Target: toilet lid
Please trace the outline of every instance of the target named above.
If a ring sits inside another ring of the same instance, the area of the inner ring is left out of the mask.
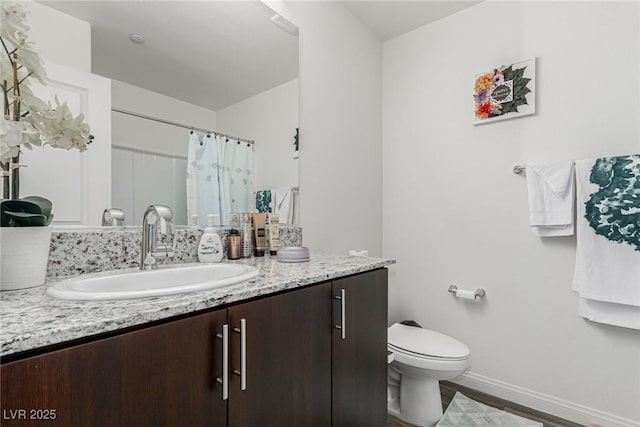
[[[458,359],[468,357],[470,350],[466,345],[455,339],[446,335],[426,329],[408,326],[397,323],[391,326],[388,331],[388,340],[390,347],[424,356],[444,358]]]

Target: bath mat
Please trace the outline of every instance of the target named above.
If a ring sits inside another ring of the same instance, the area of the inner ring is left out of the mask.
[[[440,421],[434,427],[539,427],[543,427],[542,423],[529,420],[477,402],[456,391],[454,398],[449,405]]]

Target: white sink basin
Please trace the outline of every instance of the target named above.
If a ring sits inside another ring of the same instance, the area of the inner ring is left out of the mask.
[[[212,289],[236,284],[256,277],[260,273],[257,269],[251,266],[240,264],[222,264],[200,264],[164,266],[156,270],[145,271],[132,269],[89,274],[72,278],[54,284],[45,291],[51,297],[68,300],[106,300],[125,299],[168,295]]]

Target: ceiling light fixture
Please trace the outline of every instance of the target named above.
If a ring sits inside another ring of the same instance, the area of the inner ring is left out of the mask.
[[[143,35],[135,33],[134,33],[130,35],[130,40],[135,43],[140,44],[144,43],[146,39],[145,38]]]

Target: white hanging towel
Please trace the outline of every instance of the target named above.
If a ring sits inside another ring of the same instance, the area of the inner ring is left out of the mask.
[[[574,181],[573,177],[574,165],[572,160],[563,162],[533,163],[526,164],[528,197],[529,201],[531,231],[534,236],[548,237],[573,235],[573,209]]]
[[[274,198],[274,213],[279,213],[279,223],[284,224],[292,223],[294,218],[293,212],[294,206],[294,191],[292,187],[284,187],[271,190],[271,193]]]
[[[627,323],[628,327],[640,328],[636,318],[640,305],[640,154],[616,157],[576,161],[577,201],[577,239],[576,260],[573,289],[578,293],[581,299],[579,312],[581,316],[612,324]],[[628,320],[620,322],[621,317]]]
[[[640,330],[640,307],[629,305],[597,301],[584,298],[579,298],[578,312],[579,316],[583,317],[591,321],[601,323]]]

